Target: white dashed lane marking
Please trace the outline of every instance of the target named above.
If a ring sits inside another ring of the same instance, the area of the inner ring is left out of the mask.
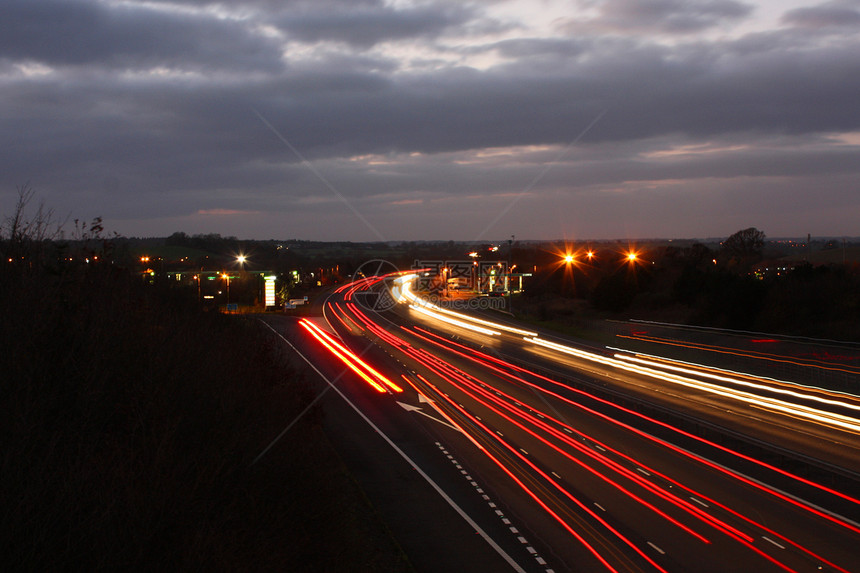
[[[504,514],[491,499],[478,485],[471,476],[468,471],[464,470],[457,460],[438,442],[435,443],[440,450],[455,466],[475,490],[501,520],[504,525],[508,526],[511,533],[517,535],[517,540],[524,545],[526,549],[539,565],[545,566],[547,563],[529,543],[525,537],[519,534],[519,531]],[[555,573],[552,569],[547,568],[544,573]],[[522,450],[526,455],[528,453]]]

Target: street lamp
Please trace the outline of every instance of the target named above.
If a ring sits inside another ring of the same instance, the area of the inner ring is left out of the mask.
[[[226,287],[227,303],[229,306],[229,302],[230,292],[229,290],[230,286],[230,278],[229,274],[225,273],[222,273],[222,278],[224,278],[226,282]]]
[[[513,243],[515,240],[515,235],[512,234],[509,240],[507,271],[507,275],[505,281],[505,290],[507,291],[508,299],[508,310],[513,316],[513,311],[512,307],[513,301],[513,291],[512,276],[513,270],[516,265],[512,265],[512,253]]]

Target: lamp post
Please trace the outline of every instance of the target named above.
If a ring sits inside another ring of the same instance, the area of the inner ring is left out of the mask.
[[[247,276],[244,271],[244,265],[247,261],[247,257],[243,253],[239,253],[236,258],[236,262],[239,266],[239,274],[237,278],[243,279],[239,286],[245,285],[246,290],[247,288]],[[240,287],[240,294],[239,299],[241,303],[243,289]]]
[[[513,315],[512,306],[513,291],[512,284],[512,273],[513,269],[512,262],[512,246],[516,236],[512,234],[509,241],[507,273],[506,283],[505,286],[508,294],[509,312]]]
[[[476,251],[472,251],[467,255],[473,260],[472,271],[473,280],[472,287],[474,292],[478,294],[480,287],[480,279],[477,267],[478,263],[476,259],[479,257],[479,253]]]

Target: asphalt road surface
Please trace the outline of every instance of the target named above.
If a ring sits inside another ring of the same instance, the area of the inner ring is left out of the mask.
[[[267,316],[270,327],[317,369],[327,389],[322,399],[329,431],[354,474],[418,571],[860,571],[860,494],[854,487],[860,466],[860,400],[779,382],[580,346],[499,317],[488,323],[486,313],[455,314],[421,302],[409,290],[408,277],[389,276],[347,285],[333,293],[305,318]]]

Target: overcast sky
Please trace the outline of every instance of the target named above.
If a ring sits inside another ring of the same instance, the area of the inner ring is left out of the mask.
[[[19,187],[27,182],[57,216],[88,220],[101,215],[107,230],[127,236],[216,233],[250,239],[389,240],[452,239],[458,240],[664,238],[723,237],[753,225],[771,237],[858,236],[860,228],[860,0],[476,0],[233,0],[221,3],[204,0],[2,0],[0,20],[0,217],[8,217]]]

